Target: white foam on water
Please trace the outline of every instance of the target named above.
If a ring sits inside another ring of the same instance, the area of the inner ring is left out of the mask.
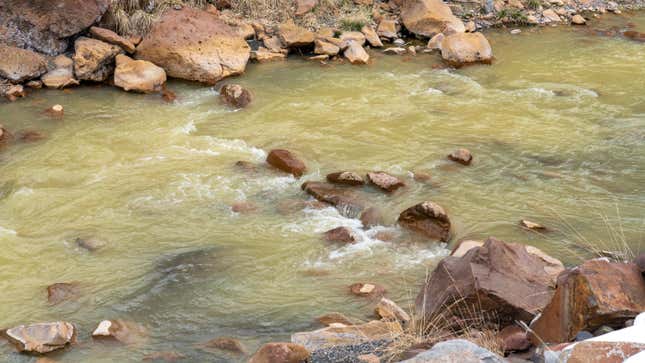
[[[0,226],[0,235],[10,235],[14,236],[18,234],[17,233],[15,230],[10,229]]]
[[[186,124],[175,129],[181,133],[188,135],[196,131],[197,131],[196,125],[195,124],[193,120],[191,120]]]
[[[429,87],[430,88],[426,89],[425,94],[436,95],[440,95],[444,94],[444,92],[440,90],[435,88]]]
[[[13,193],[16,196],[29,196],[34,194],[34,190],[30,188],[26,187],[20,187],[18,190]]]
[[[209,148],[205,149],[200,149],[184,147],[184,146],[173,145],[172,148],[175,149],[180,150],[185,153],[190,154],[200,154],[212,156],[217,156],[221,155],[221,153],[210,149]]]
[[[225,150],[234,151],[251,154],[257,161],[262,160],[266,158],[267,154],[264,150],[248,145],[245,141],[237,139],[223,139],[212,136],[204,136],[210,145],[216,148],[224,149]]]

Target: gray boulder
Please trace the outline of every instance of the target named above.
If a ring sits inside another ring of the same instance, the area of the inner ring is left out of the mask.
[[[435,345],[430,349],[400,363],[447,363],[451,362],[470,363],[506,363],[503,358],[492,352],[466,340],[460,339],[456,339],[439,343]]]

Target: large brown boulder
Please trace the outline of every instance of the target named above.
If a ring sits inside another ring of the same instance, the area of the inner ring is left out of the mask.
[[[178,78],[213,84],[226,77],[243,73],[250,56],[250,48],[244,39],[232,28],[217,16],[208,12],[186,7],[179,10],[168,10],[159,21],[154,24],[149,32],[138,46],[135,58],[149,61],[163,68],[168,76]]]
[[[27,48],[51,55],[57,55],[68,49],[68,39],[86,29],[99,20],[108,8],[110,0],[13,0],[2,0],[0,4],[0,41],[23,48]]]
[[[0,43],[0,76],[13,82],[18,83],[31,79],[37,78],[47,71],[47,63],[45,58],[41,55],[32,51],[4,45]]]
[[[72,59],[64,55],[58,55],[51,63],[50,69],[48,72],[41,76],[41,80],[46,87],[51,88],[64,88],[64,87],[77,85],[80,83],[74,77],[74,63]]]
[[[641,312],[645,311],[645,283],[637,266],[631,263],[616,263],[603,259],[595,259],[560,274],[557,280],[557,289],[551,301],[531,327],[535,334],[531,339],[535,342],[542,340],[548,343],[558,343],[571,341],[581,330],[593,331],[601,326],[606,325],[614,327],[622,327],[626,320],[633,318]]]
[[[417,314],[424,314],[428,320],[440,313],[452,314],[465,318],[473,318],[464,316],[463,312],[475,310],[477,314],[490,317],[505,325],[516,320],[528,322],[549,303],[555,289],[555,282],[552,274],[547,270],[552,266],[538,256],[529,252],[525,245],[504,242],[490,237],[482,247],[471,248],[463,257],[448,256],[441,261],[416,299]]]
[[[444,60],[450,64],[458,67],[470,63],[491,63],[493,55],[491,45],[482,33],[457,33],[446,36],[441,44],[441,55]]]
[[[291,343],[268,343],[264,345],[250,358],[249,363],[302,363],[306,361],[310,355],[309,351],[304,347],[300,345]]]
[[[74,70],[76,77],[80,80],[98,81],[97,82],[106,80],[113,70],[114,60],[117,54],[124,52],[120,47],[98,40],[84,37],[80,37],[75,42],[75,52],[73,56],[74,66]]]
[[[142,60],[134,60],[127,56],[121,54],[116,56],[116,66],[114,74],[114,82],[115,86],[122,88],[126,91],[130,91],[146,93],[159,92],[162,88],[166,81],[166,74],[163,69],[150,62]]]
[[[288,173],[292,174],[296,177],[302,176],[306,170],[306,166],[304,162],[291,152],[287,150],[281,149],[275,149],[270,151],[266,159],[267,163],[276,168]]]
[[[68,322],[58,321],[60,322],[40,323],[25,326],[23,325],[12,328],[6,330],[4,334],[9,341],[14,344],[19,351],[23,352],[43,354],[59,349],[61,349],[70,344],[75,342],[76,336],[75,326]]]
[[[456,32],[465,32],[465,27],[462,21],[452,14],[450,7],[441,0],[404,0],[401,9],[401,18],[405,27],[411,32],[420,36],[431,37],[439,33]]]
[[[439,205],[430,201],[425,201],[409,208],[403,211],[398,218],[398,222],[401,226],[422,234],[431,239],[437,239],[445,242],[449,240],[451,236],[451,222],[445,210]]]

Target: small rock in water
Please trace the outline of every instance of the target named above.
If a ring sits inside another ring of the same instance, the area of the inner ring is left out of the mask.
[[[139,344],[146,340],[148,335],[147,329],[137,323],[118,319],[116,320],[104,320],[100,322],[96,329],[92,332],[92,337],[97,338],[108,338],[115,339],[120,342],[128,345]]]
[[[232,204],[231,209],[234,212],[243,214],[252,212],[257,210],[258,209],[257,205],[247,201],[239,201],[241,202],[236,202]]]
[[[45,139],[46,137],[42,134],[37,131],[33,130],[27,130],[20,132],[18,135],[19,140],[26,143],[36,142]],[[1,133],[0,135],[0,140],[1,138]]]
[[[393,192],[401,187],[405,187],[405,183],[400,179],[396,177],[381,171],[367,173],[367,179],[373,184],[377,186],[383,190],[387,192]]]
[[[356,241],[354,234],[350,228],[346,227],[338,227],[327,231],[324,234],[325,240],[331,242],[352,243]]]
[[[57,104],[45,110],[46,113],[51,116],[56,117],[62,117],[64,114],[64,109],[62,105],[58,104]]]
[[[510,34],[515,35],[520,34],[522,32],[521,29],[514,29],[510,31]]]
[[[407,52],[411,55],[416,55],[416,48],[414,46],[410,46],[407,48]]]
[[[383,53],[389,54],[402,55],[406,53],[406,49],[401,47],[390,47],[383,50]]]
[[[4,142],[7,141],[12,138],[13,135],[2,125],[0,123],[0,142]]]
[[[426,172],[416,171],[414,172],[413,173],[413,177],[415,181],[420,182],[427,182],[431,180],[431,174]]]
[[[25,326],[23,325],[8,329],[4,332],[4,336],[21,352],[44,354],[63,348],[68,345],[74,343],[76,339],[76,328],[70,323],[62,321],[48,323],[39,323]]]
[[[80,247],[85,249],[89,251],[95,251],[101,249],[107,244],[103,241],[99,240],[95,238],[77,238],[75,242]]]
[[[327,181],[331,183],[349,185],[354,186],[358,185],[362,185],[365,183],[363,177],[357,173],[349,171],[339,172],[331,173],[326,176]]]
[[[251,92],[239,85],[235,84],[228,84],[223,86],[220,90],[220,98],[227,104],[233,107],[239,108],[243,108],[250,104],[253,98]]]
[[[290,151],[281,149],[275,149],[271,150],[266,159],[267,163],[285,172],[293,174],[295,177],[299,177],[303,175],[306,170],[306,165],[292,153]]]
[[[586,19],[580,15],[577,14],[573,16],[571,20],[572,24],[577,25],[585,25],[586,23]]]
[[[322,324],[328,326],[332,324],[342,324],[347,326],[354,325],[354,322],[343,314],[336,312],[331,312],[333,313],[325,314],[315,319]]]
[[[401,226],[420,233],[431,239],[437,239],[446,242],[450,239],[451,233],[451,223],[444,209],[439,205],[430,201],[425,201],[407,209],[400,214],[398,221]]]
[[[246,350],[239,340],[229,337],[219,337],[214,339],[210,340],[199,345],[200,348],[204,350],[215,349],[227,351],[232,352],[238,354],[246,354]]]
[[[441,48],[441,44],[445,37],[446,36],[442,33],[438,33],[430,39],[427,45],[427,48],[431,50],[440,50]]]
[[[80,296],[80,287],[78,282],[73,282],[71,283],[55,283],[47,287],[48,299],[48,303],[55,305],[60,303],[64,301],[73,300],[77,300]]]
[[[398,38],[399,39],[395,39],[393,42],[394,45],[401,47],[404,45],[405,45],[405,41],[402,39]]]
[[[163,351],[161,352],[156,352],[145,355],[142,359],[144,361],[156,361],[161,360],[169,362],[174,362],[186,358],[186,356],[178,352],[174,351]]]
[[[310,354],[306,348],[300,345],[292,343],[267,343],[260,348],[250,359],[247,363],[299,363],[304,362],[309,358]]]
[[[369,228],[380,225],[384,225],[384,218],[382,212],[378,208],[374,207],[368,207],[361,213],[360,218],[364,228]]]
[[[523,219],[519,222],[521,227],[526,228],[524,229],[535,230],[546,231],[547,229],[546,227],[542,225],[528,220]]]
[[[164,85],[161,92],[162,96],[162,98],[164,101],[169,103],[174,101],[176,98],[176,94],[172,91],[170,90]]]
[[[386,292],[385,288],[379,285],[370,283],[355,283],[350,285],[350,289],[351,293],[358,296],[369,297],[382,297]]]
[[[587,331],[581,331],[577,333],[574,339],[574,341],[578,342],[593,338],[594,336],[593,334]]]
[[[14,102],[15,101],[19,98],[25,98],[27,94],[22,85],[11,85],[5,92],[5,96],[10,102]]]
[[[454,161],[463,165],[470,165],[473,159],[472,155],[469,150],[464,148],[460,148],[448,155],[448,158],[453,161]]]

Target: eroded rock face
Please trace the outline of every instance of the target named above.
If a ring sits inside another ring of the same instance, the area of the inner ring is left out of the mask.
[[[493,55],[491,46],[482,33],[477,32],[475,33],[455,33],[445,37],[441,44],[441,54],[443,59],[450,64],[458,67],[470,63],[484,63],[488,64],[492,62]]]
[[[114,82],[115,86],[122,88],[126,91],[130,91],[146,93],[160,92],[166,81],[166,74],[164,70],[150,62],[142,60],[134,60],[127,56],[120,54],[116,56],[116,66],[114,74]]]
[[[237,84],[228,84],[221,87],[220,92],[220,98],[227,104],[233,107],[238,108],[243,108],[249,105],[252,101],[253,97],[250,91]]]
[[[5,0],[0,2],[0,40],[9,44],[38,51],[50,55],[56,55],[65,51],[68,47],[68,38],[88,28],[102,17],[110,4],[110,0],[32,0],[28,1],[22,0]]]
[[[35,353],[41,354],[64,348],[68,345],[74,343],[76,338],[76,332],[75,328],[71,323],[60,321],[59,322],[43,323],[39,323],[25,326],[23,325],[5,330],[5,334],[8,340],[15,345],[18,350],[22,352]]]
[[[18,83],[31,79],[37,78],[47,71],[47,63],[45,57],[35,52],[15,47],[4,45],[0,42],[0,76],[13,82]]]
[[[74,73],[79,80],[87,80],[100,82],[106,80],[113,70],[115,56],[123,51],[120,47],[98,40],[84,37],[80,37],[75,42],[75,52],[73,56],[74,66]]]
[[[42,76],[41,79],[44,85],[49,88],[61,88],[78,85],[80,83],[74,77],[74,73],[73,69],[74,63],[72,59],[64,55],[59,55],[53,60],[49,71]]]
[[[216,16],[208,12],[186,7],[179,10],[168,10],[160,20],[153,25],[151,30],[137,47],[136,58],[149,61],[163,68],[168,76],[212,84],[226,77],[243,73],[250,56],[250,48],[244,39],[232,28]]]
[[[398,222],[401,226],[422,234],[429,238],[440,240],[445,242],[449,240],[451,236],[451,223],[444,209],[439,205],[430,201],[425,201],[409,208],[402,212],[398,218]]]
[[[379,22],[376,32],[379,36],[385,38],[392,39],[396,38],[398,33],[397,24],[395,20],[388,19],[384,19]]]
[[[306,166],[305,163],[292,153],[290,151],[282,149],[275,149],[271,150],[267,157],[267,163],[278,169],[279,169],[285,172],[293,174],[295,177],[299,177],[303,175],[306,170]]]
[[[380,321],[372,321],[360,325],[344,326],[332,326],[313,331],[296,333],[291,336],[291,341],[296,344],[300,344],[310,351],[314,351],[335,346],[348,345],[353,345],[373,341],[392,339],[403,331],[398,322]]]
[[[249,363],[304,363],[310,355],[309,351],[302,345],[290,343],[268,343],[264,345],[250,358]]]
[[[612,263],[605,259],[595,259],[560,274],[557,281],[557,289],[550,303],[544,309],[540,317],[531,327],[537,336],[546,343],[558,343],[571,341],[582,330],[593,331],[603,325],[618,327],[623,326],[626,320],[633,318],[645,309],[645,282],[638,267],[631,263]],[[531,341],[538,342],[537,338],[533,336]]]
[[[367,178],[370,182],[378,187],[383,190],[390,193],[406,185],[402,180],[394,176],[387,173],[380,171],[375,172],[371,172],[367,173]]]
[[[465,32],[465,27],[462,21],[453,15],[449,6],[440,0],[404,0],[401,9],[401,16],[404,26],[411,32],[415,34],[427,37],[432,37],[438,33],[455,32]]]
[[[426,284],[417,297],[416,302],[417,313],[425,315],[427,319],[439,313],[447,313],[459,316],[461,313],[458,308],[449,309],[448,306],[456,301],[467,306],[477,306],[481,313],[499,320],[503,327],[514,320],[528,322],[549,303],[554,292],[555,280],[548,270],[549,264],[539,257],[528,252],[525,245],[504,242],[490,237],[481,247],[474,247],[461,257],[448,256],[441,261]]]
[[[124,38],[120,36],[116,33],[108,29],[92,26],[89,31],[93,38],[101,40],[110,44],[116,45],[120,47],[128,53],[134,53],[135,49],[135,45],[128,39]]]

